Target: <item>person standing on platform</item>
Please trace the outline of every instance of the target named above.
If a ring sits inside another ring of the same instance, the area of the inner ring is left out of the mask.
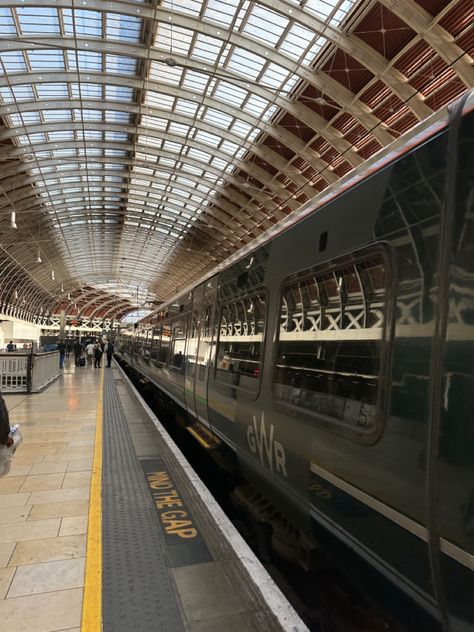
[[[14,352],[15,350],[15,346],[12,341],[10,341],[6,348],[7,352]]]
[[[13,443],[13,438],[10,434],[9,413],[4,399],[0,391],[0,445],[5,445],[9,448]]]
[[[94,345],[91,340],[85,347],[87,358],[87,360],[88,364],[92,365],[92,359],[94,355],[94,349],[95,349]]]
[[[63,340],[61,339],[58,344],[57,346],[59,353],[60,369],[64,369],[64,362],[66,351],[66,346]]]
[[[75,366],[79,366],[79,361],[82,356],[83,349],[83,345],[77,340],[74,346]]]
[[[106,352],[107,358],[107,367],[110,368],[111,366],[111,361],[113,356],[114,350],[114,344],[113,342],[109,340],[107,344]]]
[[[0,392],[0,477],[8,474],[10,470],[12,455],[11,451],[14,442],[9,423],[9,414],[4,400]]]
[[[101,344],[97,342],[94,348],[94,368],[101,368],[102,350]]]

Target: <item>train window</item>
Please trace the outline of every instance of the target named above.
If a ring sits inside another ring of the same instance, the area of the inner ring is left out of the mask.
[[[170,323],[162,323],[156,327],[153,334],[152,357],[155,364],[167,364],[170,353],[170,348],[171,328]]]
[[[277,401],[291,414],[310,419],[334,431],[358,437],[373,436],[378,430],[382,392],[383,375],[385,370],[386,290],[389,285],[387,259],[382,251],[372,251],[370,255],[351,259],[347,257],[338,265],[315,269],[293,278],[283,286],[281,297],[279,337],[276,352],[276,368],[274,376],[274,394]]]
[[[160,342],[161,334],[161,325],[156,325],[152,333],[151,352],[151,360],[155,365],[158,361],[158,358]]]
[[[150,362],[151,353],[152,337],[152,333],[153,333],[151,329],[146,329],[143,334],[142,345],[142,351],[141,351],[144,362]]]
[[[236,386],[251,392],[257,392],[260,374],[266,311],[266,303],[264,294],[260,293],[249,296],[244,296],[231,302],[225,303],[221,309],[219,332],[219,339],[216,360],[216,381],[225,384]]]
[[[170,357],[170,363],[171,367],[179,371],[184,368],[184,358],[186,338],[186,323],[185,319],[175,319],[172,324],[172,347]]]

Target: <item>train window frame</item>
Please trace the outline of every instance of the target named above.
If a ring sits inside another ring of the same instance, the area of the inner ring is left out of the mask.
[[[384,431],[389,405],[391,362],[393,342],[394,316],[396,289],[396,276],[393,253],[388,243],[378,243],[378,244],[322,262],[286,276],[279,285],[278,292],[274,340],[272,356],[271,385],[272,399],[276,409],[291,417],[310,424],[336,435],[341,436],[362,444],[373,445],[380,439]],[[340,420],[285,401],[278,398],[276,393],[278,366],[280,351],[280,327],[284,292],[286,288],[315,276],[343,270],[370,260],[377,256],[381,257],[384,265],[384,277],[385,295],[383,303],[383,323],[380,341],[379,368],[377,387],[378,391],[375,407],[375,425],[371,431],[364,431],[362,427],[357,429]]]
[[[266,339],[268,329],[269,307],[269,293],[266,287],[254,288],[248,293],[243,293],[234,297],[230,300],[220,301],[218,307],[218,319],[214,323],[214,328],[217,328],[217,335],[215,339],[215,347],[213,361],[213,368],[212,373],[214,385],[220,390],[224,390],[227,392],[231,389],[238,392],[240,396],[244,397],[250,400],[256,400],[259,396],[261,388],[264,366]],[[263,329],[259,357],[259,374],[255,381],[255,388],[249,389],[241,386],[240,382],[235,384],[227,384],[218,378],[220,374],[223,370],[217,366],[219,349],[221,342],[221,326],[223,313],[223,309],[229,304],[244,298],[251,298],[255,296],[259,296],[264,299],[265,306],[263,314]]]

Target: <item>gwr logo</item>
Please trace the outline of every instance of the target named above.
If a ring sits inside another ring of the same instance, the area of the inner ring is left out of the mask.
[[[272,473],[275,464],[276,471],[281,471],[287,478],[286,463],[286,455],[282,444],[274,440],[274,427],[271,423],[268,439],[263,410],[260,423],[260,428],[258,429],[257,419],[253,415],[253,424],[248,426],[247,431],[247,439],[249,447],[252,453],[258,454],[262,465],[265,465],[264,460],[264,455]]]

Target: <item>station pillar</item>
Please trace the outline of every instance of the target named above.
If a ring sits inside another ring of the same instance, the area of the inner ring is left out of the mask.
[[[60,329],[59,338],[64,340],[65,338],[65,332],[66,318],[65,311],[63,308],[60,312]]]

